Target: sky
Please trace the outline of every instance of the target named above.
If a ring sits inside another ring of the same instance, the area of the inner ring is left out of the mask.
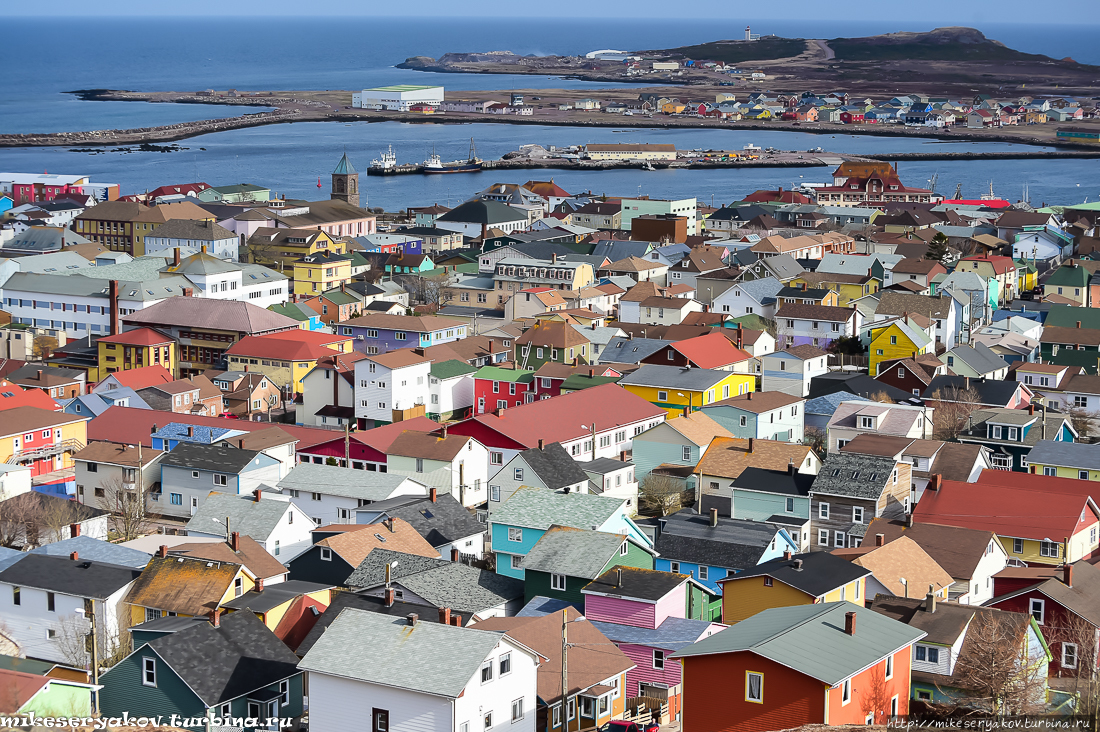
[[[977,25],[984,22],[1100,25],[1100,4],[1093,0],[1045,0],[1040,14],[1033,0],[924,0],[918,3],[885,3],[880,0],[836,0],[827,4],[816,0],[787,0],[782,5],[782,19],[910,21],[934,19],[936,23]],[[477,0],[460,4],[457,0],[416,0],[415,4],[350,0],[265,0],[263,10],[265,16],[421,16],[435,18],[442,16],[485,17],[539,17],[547,15],[548,6],[538,3],[518,3],[513,0]],[[78,16],[128,17],[143,16],[252,16],[257,10],[251,5],[209,0],[195,0],[185,6],[162,0],[114,0],[105,4],[80,0],[51,0],[49,4],[19,3],[5,9],[7,16],[73,17]],[[673,18],[732,18],[750,16],[768,17],[767,10],[753,4],[723,0],[696,0],[691,3],[672,5],[666,0],[606,0],[596,3],[586,0],[558,0],[553,7],[554,17],[656,19]]]

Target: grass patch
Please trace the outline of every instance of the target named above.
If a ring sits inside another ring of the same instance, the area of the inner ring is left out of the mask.
[[[718,41],[658,51],[642,52],[646,56],[654,56],[660,58],[681,58],[713,61],[728,64],[735,64],[752,61],[772,60],[796,56],[806,51],[806,42],[800,39],[768,38],[755,41]]]

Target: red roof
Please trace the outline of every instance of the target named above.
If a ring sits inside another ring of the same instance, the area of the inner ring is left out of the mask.
[[[529,181],[523,185],[524,187],[539,196],[545,199],[552,197],[570,198],[572,196],[559,186],[551,179],[550,181]]]
[[[29,702],[41,690],[52,680],[40,675],[5,669],[0,669],[0,684],[4,686],[6,696],[5,705],[13,712],[17,711]]]
[[[117,406],[113,406],[88,422],[88,441],[103,441],[134,445],[140,443],[151,448],[151,434],[154,426],[162,427],[170,423],[176,423],[216,427],[250,433],[272,428],[272,423],[214,417]],[[299,441],[295,449],[299,451],[317,444],[331,441],[334,436],[334,431],[287,424],[277,424],[279,428]]]
[[[942,205],[971,205],[997,209],[1006,208],[1010,205],[1010,202],[1004,199],[951,199],[942,201]]]
[[[498,446],[508,443],[525,449],[537,447],[540,438],[547,442],[566,442],[582,438],[591,432],[593,423],[597,432],[611,430],[616,427],[649,419],[664,418],[666,414],[664,410],[613,383],[610,383],[526,404],[494,414],[479,415],[449,427],[454,434],[473,436],[484,444]]]
[[[97,342],[114,343],[137,346],[149,346],[175,342],[172,338],[152,328],[146,327],[139,327],[114,335],[99,338]]]
[[[1088,494],[1088,487],[1077,491],[1040,489],[999,484],[987,481],[1016,479],[995,477],[974,483],[943,480],[938,490],[925,490],[913,514],[914,522],[992,531],[1002,536],[1037,540],[1048,539],[1058,542],[1096,523],[1100,512]],[[1089,513],[1084,522],[1079,521],[1084,510]]]
[[[985,469],[979,474],[976,484],[1012,487],[1038,491],[1051,491],[1076,494],[1086,496],[1100,495],[1100,486],[1091,481],[1083,481],[1079,479],[1048,476],[1022,472]]]
[[[171,373],[162,366],[158,365],[152,365],[143,367],[115,372],[104,378],[114,377],[121,386],[128,387],[135,390],[171,382],[175,380]]]
[[[804,195],[794,191],[780,189],[774,191],[770,190],[759,190],[744,197],[742,200],[749,202],[759,202],[763,203],[779,201],[786,203],[792,203],[805,204],[810,203],[810,199]]]
[[[719,332],[713,332],[708,334],[673,343],[671,347],[683,355],[700,368],[711,369],[716,369],[747,360],[751,358],[750,354],[734,345],[729,339]]]
[[[7,380],[0,380],[0,411],[25,406],[30,406],[53,411],[59,411],[63,408],[42,389],[32,388],[26,389]]]
[[[232,355],[241,355],[262,358],[271,358],[285,360],[313,360],[332,355],[334,351],[328,344],[351,340],[351,336],[341,336],[315,331],[294,330],[257,336],[246,336],[232,345],[225,353]]]
[[[393,423],[372,429],[354,433],[351,438],[377,451],[385,456],[394,440],[405,431],[428,433],[440,428],[439,424],[429,418],[421,416],[412,419]]]

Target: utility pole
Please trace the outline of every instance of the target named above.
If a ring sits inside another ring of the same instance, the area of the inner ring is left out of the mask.
[[[568,709],[567,660],[567,654],[568,642],[567,637],[568,615],[568,608],[564,608],[562,612],[562,651],[561,674],[562,700],[562,718],[565,730],[568,730],[568,719],[567,715]]]
[[[345,424],[345,434],[344,438],[345,456],[345,467],[351,467],[350,454],[350,422]]]

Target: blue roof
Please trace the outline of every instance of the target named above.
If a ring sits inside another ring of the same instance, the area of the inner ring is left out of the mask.
[[[169,440],[207,444],[211,444],[236,431],[224,428],[218,428],[201,425],[171,422],[160,429],[151,436]],[[189,438],[187,431],[190,427],[193,431]]]
[[[711,625],[710,621],[667,617],[657,629],[652,629],[599,621],[590,621],[592,625],[610,640],[616,643],[626,643],[651,647],[674,651],[692,644],[699,640]]]
[[[68,539],[41,546],[31,551],[32,554],[42,554],[54,556],[67,556],[74,552],[82,559],[141,569],[147,565],[151,557],[148,553],[115,544],[88,536],[81,535]]]
[[[127,406],[132,408],[151,409],[141,396],[130,387],[120,387],[103,393],[90,393],[67,400],[58,400],[66,413],[87,416],[98,416],[122,399],[128,399]],[[83,407],[79,410],[75,409],[75,403],[79,403]]]
[[[570,603],[563,600],[551,598],[544,596],[535,596],[517,613],[516,617],[542,617],[546,615],[574,606]]]
[[[864,397],[846,392],[839,391],[824,396],[808,400],[805,406],[805,414],[833,415],[840,403],[851,401],[873,401]]]
[[[25,553],[17,550],[6,547],[0,547],[0,571],[2,571],[13,565],[25,556]]]

